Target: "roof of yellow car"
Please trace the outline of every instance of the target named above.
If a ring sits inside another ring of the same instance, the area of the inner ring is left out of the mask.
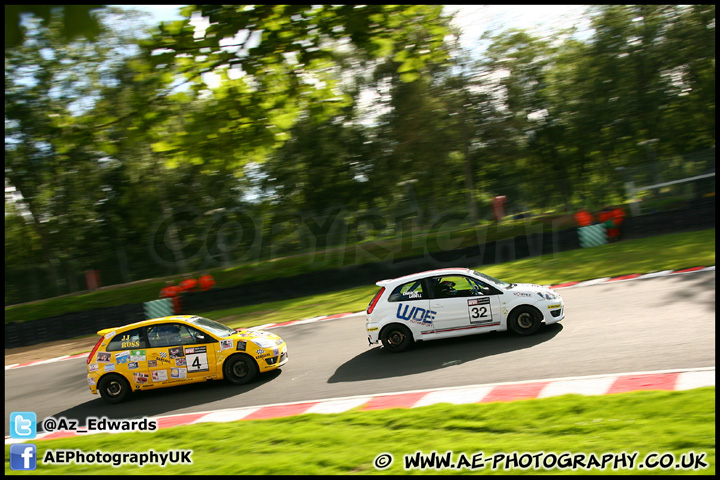
[[[141,326],[168,321],[186,321],[190,318],[194,317],[194,315],[174,315],[172,316],[162,317],[151,319],[142,320],[137,322],[116,327],[111,327],[99,330],[96,334],[103,336],[115,330],[130,328],[135,328]]]

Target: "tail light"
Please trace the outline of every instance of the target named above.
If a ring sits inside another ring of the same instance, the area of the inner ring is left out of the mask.
[[[94,356],[104,338],[102,335],[96,344],[87,358],[87,363],[90,364],[92,359]]]
[[[368,314],[371,314],[380,298],[385,290],[385,287],[382,287],[381,289],[375,296],[369,305],[367,311]]]

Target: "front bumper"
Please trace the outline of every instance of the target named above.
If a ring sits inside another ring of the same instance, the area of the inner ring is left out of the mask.
[[[547,305],[543,311],[544,320],[546,325],[556,323],[564,319],[565,315],[565,311],[564,304],[562,300],[558,301],[554,301],[551,304]]]
[[[273,355],[257,360],[259,368],[261,372],[266,372],[280,367],[284,365],[288,361],[289,357],[287,344],[284,343],[278,347],[274,349]]]
[[[287,347],[286,345],[282,351],[281,349],[281,353],[279,357],[279,362],[278,360],[277,366],[279,367],[287,363],[289,356]]]

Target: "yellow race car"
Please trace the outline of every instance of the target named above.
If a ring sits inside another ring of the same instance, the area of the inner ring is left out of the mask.
[[[122,402],[133,390],[145,390],[217,379],[226,379],[235,384],[241,385],[252,381],[257,374],[277,369],[288,361],[288,347],[279,335],[259,330],[247,329],[235,330],[217,322],[198,316],[179,315],[146,320],[120,327],[104,329],[97,332],[101,337],[87,358],[87,379],[92,394],[100,393],[103,399],[110,403]]]

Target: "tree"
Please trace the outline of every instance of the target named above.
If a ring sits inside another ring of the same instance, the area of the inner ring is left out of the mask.
[[[191,84],[194,93],[208,97],[214,108],[204,116],[195,114],[187,136],[162,145],[165,151],[179,161],[202,157],[190,152],[222,151],[222,160],[240,168],[250,161],[258,161],[288,138],[287,131],[303,114],[328,119],[339,113],[351,100],[341,92],[338,66],[343,50],[354,49],[366,59],[386,57],[394,53],[399,60],[399,70],[404,80],[412,80],[428,61],[443,53],[441,49],[448,19],[441,15],[442,6],[334,5],[256,5],[252,6],[204,5],[184,9],[186,20],[163,25],[152,41],[146,43],[146,58],[164,71],[181,72]],[[203,34],[192,27],[190,20],[195,11],[211,23]],[[223,83],[212,91],[202,81],[203,75],[215,73]]]
[[[122,55],[115,47],[126,43],[126,39],[108,35],[103,42],[66,41],[62,20],[54,15],[47,24],[32,20],[27,23],[27,41],[15,48],[5,50],[5,119],[6,131],[5,154],[5,173],[6,185],[14,188],[39,240],[52,285],[59,287],[61,275],[58,270],[62,259],[79,258],[87,255],[87,240],[96,236],[91,234],[96,218],[94,207],[101,199],[99,161],[104,154],[96,145],[93,129],[83,122],[82,115],[90,109],[98,91],[109,81],[107,75]]]
[[[510,204],[533,204],[544,208],[561,201],[567,205],[571,193],[567,160],[562,153],[561,137],[564,128],[556,123],[556,102],[550,82],[550,75],[554,67],[556,48],[548,39],[539,38],[520,30],[511,30],[488,37],[491,41],[486,58],[481,61],[479,66],[481,74],[487,78],[497,78],[495,89],[489,88],[498,106],[494,130],[502,135],[503,151],[493,149],[499,157],[493,164],[499,165],[492,189],[507,196]]]
[[[23,24],[23,18],[31,17],[40,18],[44,27],[48,26],[52,20],[55,13],[61,11],[63,16],[62,22],[61,39],[67,42],[83,36],[90,40],[96,39],[103,31],[93,12],[104,5],[5,5],[5,48],[14,48],[20,46],[26,38],[26,28]]]

